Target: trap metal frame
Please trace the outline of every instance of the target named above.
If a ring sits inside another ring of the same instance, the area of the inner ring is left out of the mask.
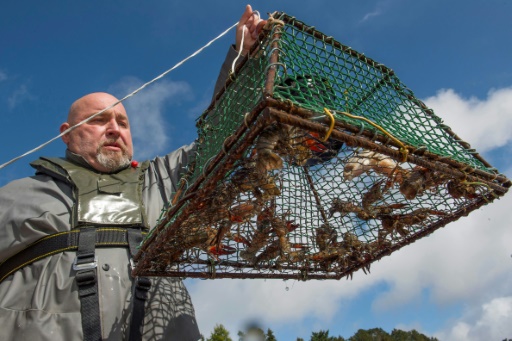
[[[339,279],[361,269],[366,272],[373,262],[425,236],[505,194],[511,183],[447,126],[400,82],[392,70],[281,11],[271,14],[257,44],[239,65],[198,121],[197,157],[182,180],[171,204],[140,248],[133,275],[217,278]]]

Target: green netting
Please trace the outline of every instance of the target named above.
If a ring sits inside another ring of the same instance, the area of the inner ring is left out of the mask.
[[[484,165],[467,143],[462,143],[434,112],[425,106],[396,76],[392,70],[320,33],[298,21],[283,14],[277,14],[287,19],[287,24],[283,26],[276,25],[259,47],[260,51],[255,57],[247,62],[243,69],[236,77],[237,86],[229,88],[221,99],[208,112],[208,121],[215,124],[206,124],[199,129],[199,136],[209,136],[208,152],[198,153],[205,158],[215,156],[223,142],[242,121],[245,113],[251,111],[258,101],[262,99],[268,68],[273,67],[277,70],[272,91],[268,94],[279,100],[291,101],[322,116],[324,107],[336,112],[345,112],[366,118],[377,124],[404,143],[417,148],[423,147],[438,155],[448,157],[476,168],[489,171],[490,167]],[[364,125],[364,121],[350,118],[338,113],[335,119],[359,126],[363,125],[364,129],[376,130],[372,125]],[[277,61],[271,61],[272,54],[277,52],[278,56]],[[201,159],[197,164],[204,165],[207,160]],[[279,39],[275,39],[276,30],[279,30]]]
[[[390,69],[343,45],[284,13],[274,13],[251,53],[232,74],[225,87],[198,121],[198,154],[191,171],[184,177],[175,199],[163,214],[160,222],[141,248],[136,274],[167,276],[254,278],[339,278],[360,269],[367,270],[372,262],[422,237],[505,194],[511,183],[465,143],[405,87]]]
[[[406,144],[416,147],[426,146],[430,151],[439,155],[448,156],[477,168],[486,169],[484,165],[474,157],[472,151],[460,145],[451,134],[447,132],[447,128],[437,116],[422,103],[414,97],[413,93],[402,84],[393,71],[354,51],[348,47],[337,43],[331,38],[315,35],[316,32],[289,24],[284,29],[279,42],[280,54],[279,62],[287,66],[278,77],[300,77],[312,75],[327,84],[326,89],[317,86],[320,82],[316,82],[309,88],[302,79],[298,81],[302,89],[308,89],[306,93],[299,91],[291,92],[289,87],[276,86],[275,98],[294,100],[321,114],[323,106],[335,111],[348,112],[355,115],[364,117],[379,125]],[[354,124],[359,124],[342,115],[337,115],[337,119]]]

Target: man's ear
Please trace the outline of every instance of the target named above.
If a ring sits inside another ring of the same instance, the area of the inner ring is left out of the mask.
[[[66,123],[61,124],[60,128],[60,132],[61,134],[70,127],[69,123],[65,122]],[[62,136],[62,138],[63,142],[67,145],[69,143],[69,139],[70,139],[68,134],[66,134]]]

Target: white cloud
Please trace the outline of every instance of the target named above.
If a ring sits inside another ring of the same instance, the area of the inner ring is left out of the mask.
[[[205,335],[210,332],[216,323],[221,323],[236,335],[237,330],[242,330],[248,322],[257,321],[264,327],[272,325],[293,324],[308,317],[324,322],[331,320],[344,300],[350,300],[353,295],[358,294],[370,285],[367,281],[369,277],[362,274],[357,274],[352,281],[335,281],[331,280],[323,281],[311,281],[301,282],[289,280],[285,281],[273,279],[269,280],[256,279],[250,280],[234,280],[228,279],[208,281],[195,281],[187,283],[192,296],[200,328]]]
[[[362,22],[364,22],[374,17],[381,15],[381,11],[379,10],[377,10],[366,14],[361,21]]]
[[[459,320],[448,330],[437,333],[435,336],[442,340],[464,341],[495,340],[500,340],[509,339],[512,335],[512,325],[510,322],[512,319],[512,296],[492,299],[490,302],[484,304],[475,312],[477,316],[469,316]]]
[[[376,310],[385,311],[406,303],[422,294],[422,289],[429,289],[433,303],[441,306],[459,301],[470,303],[479,303],[493,295],[500,295],[512,293],[512,289],[499,284],[512,282],[512,273],[510,273],[511,259],[512,232],[510,228],[510,215],[504,214],[512,204],[512,198],[510,195],[482,208],[436,232],[427,238],[422,239],[382,260],[371,276],[380,277],[390,285],[389,290],[380,295],[373,304]]]
[[[366,13],[360,21],[360,23],[363,23],[380,16],[390,11],[390,8],[395,5],[396,1],[392,0],[379,0],[376,4],[373,11]]]
[[[451,89],[445,89],[440,91],[434,96],[428,98],[424,101],[426,105],[434,110],[437,116],[441,117],[445,122],[463,140],[471,144],[473,148],[480,152],[484,152],[494,148],[504,146],[512,140],[512,92],[512,88],[504,88],[489,91],[487,98],[483,100],[473,97],[467,99],[462,97]]]
[[[0,82],[8,79],[8,77],[6,73],[2,70],[0,70]]]
[[[164,80],[149,86],[123,102],[130,118],[131,130],[135,148],[135,157],[138,159],[145,159],[152,158],[168,149],[169,137],[168,131],[171,127],[167,127],[162,113],[166,104],[171,101],[175,101],[190,97],[191,90],[189,84],[185,82],[174,82]],[[119,98],[123,97],[132,92],[142,85],[142,81],[134,77],[126,77],[109,89],[113,93],[118,94]]]
[[[36,96],[34,96],[30,93],[26,84],[23,84],[17,88],[8,98],[8,105],[11,110],[22,102],[26,100],[34,100]]]

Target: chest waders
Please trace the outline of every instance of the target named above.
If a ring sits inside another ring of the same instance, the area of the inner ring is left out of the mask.
[[[76,251],[76,257],[73,265],[80,303],[83,334],[85,341],[95,341],[102,340],[98,288],[96,247],[127,247],[130,252],[130,264],[133,268],[133,258],[148,228],[142,198],[142,185],[144,178],[144,171],[150,166],[148,161],[136,168],[127,168],[114,174],[102,174],[59,158],[41,158],[31,164],[37,171],[69,184],[73,188],[74,204],[71,214],[71,230],[54,234],[42,238],[0,264],[0,282],[19,269],[35,261],[51,255],[66,251]],[[129,341],[141,340],[144,316],[144,309],[151,283],[149,279],[144,277],[138,277],[134,279],[132,293],[132,309],[129,333]]]

